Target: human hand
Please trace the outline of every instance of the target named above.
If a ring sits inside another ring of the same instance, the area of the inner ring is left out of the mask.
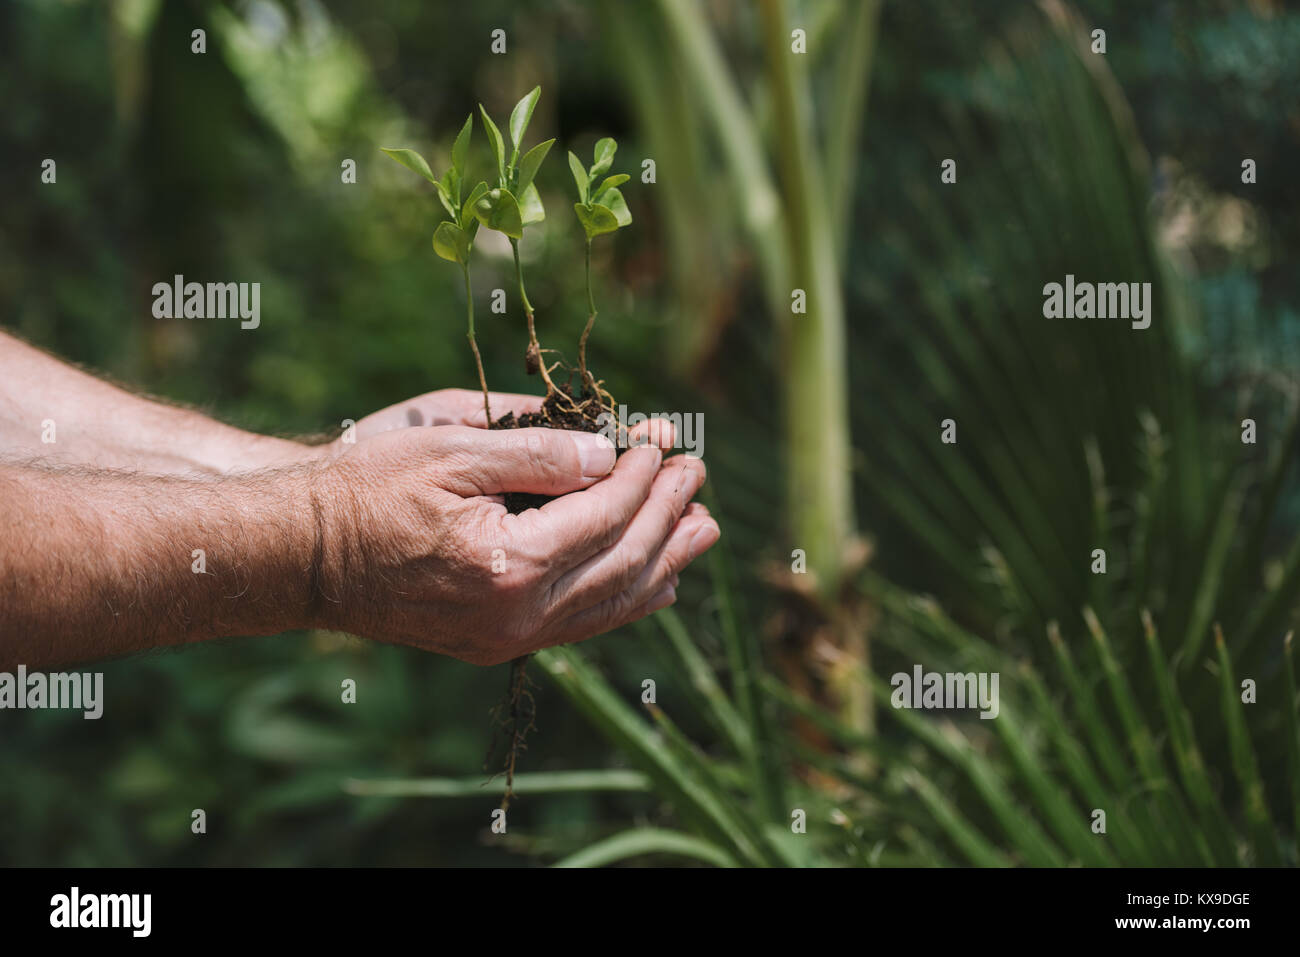
[[[455,389],[441,389],[408,399],[366,416],[357,423],[355,437],[360,441],[388,431],[410,427],[455,425],[486,428],[482,391]],[[541,411],[542,396],[489,392],[489,403],[493,418],[497,419],[512,411],[516,417],[528,412]]]
[[[455,424],[413,429],[412,407],[427,422],[444,418],[473,423],[477,393],[445,390],[388,408],[358,423],[359,442],[344,448],[315,476],[312,494],[318,526],[316,624],[447,654],[475,664],[495,664],[547,646],[585,639],[638,619],[675,601],[677,576],[687,563],[715,543],[720,533],[706,507],[689,502],[706,478],[702,460],[683,455],[664,460],[658,447],[629,448],[615,463],[615,448],[601,435],[548,429],[487,430]],[[508,491],[560,496],[541,508],[511,516],[501,498]],[[538,408],[536,397],[500,396],[501,413]],[[672,445],[670,430],[658,433],[660,444]]]

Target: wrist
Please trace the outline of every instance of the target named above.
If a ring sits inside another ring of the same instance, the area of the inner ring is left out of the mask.
[[[311,468],[269,468],[253,474],[227,476],[200,484],[195,490],[198,501],[177,515],[194,549],[204,549],[203,563],[194,585],[199,591],[197,604],[210,610],[194,639],[247,635],[272,635],[313,626],[313,572],[315,545]]]
[[[350,468],[323,457],[319,463],[304,470],[308,520],[304,526],[309,532],[307,568],[307,621],[309,627],[333,630],[354,630],[362,624],[344,612],[355,612],[355,595],[350,586],[356,577],[364,574],[366,551],[358,546],[357,531],[364,525],[353,476],[348,475]]]
[[[229,474],[271,469],[281,469],[297,467],[309,467],[329,461],[333,456],[332,447],[334,443],[317,444],[254,434],[246,446],[239,454],[231,457],[224,470]]]

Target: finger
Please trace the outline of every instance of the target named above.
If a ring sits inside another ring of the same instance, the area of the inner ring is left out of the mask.
[[[605,634],[632,623],[675,603],[677,598],[676,586],[666,582],[651,598],[636,606],[631,606],[628,610],[615,614],[611,613],[612,601],[572,616],[558,629],[549,635],[534,651],[550,646],[580,642]]]
[[[695,515],[681,520],[654,558],[628,589],[630,603],[635,604],[658,591],[666,582],[676,586],[680,573],[692,561],[708,551],[720,538],[720,526],[709,516]]]
[[[554,629],[548,629],[548,640],[542,645],[582,640],[617,629],[675,601],[678,574],[690,560],[708,550],[718,539],[720,532],[712,518],[698,518],[684,521],[676,529],[653,566],[653,571],[644,575],[630,588],[590,608],[570,616]]]
[[[617,540],[645,502],[658,475],[662,459],[662,452],[654,447],[631,448],[623,454],[609,477],[585,490],[560,497],[536,510],[514,517],[524,534],[537,541],[546,542],[552,560],[550,572],[553,581]]]
[[[532,648],[529,653],[553,646],[581,642],[634,622],[675,603],[677,599],[676,586],[668,582],[651,598],[633,609],[610,626],[593,617],[590,612],[581,613],[569,619],[559,628],[552,631]]]
[[[627,431],[626,436],[627,447],[634,447],[642,445],[650,445],[666,450],[673,448],[676,442],[676,431],[671,421],[659,418],[651,418],[638,424]]]
[[[466,497],[514,492],[559,496],[586,487],[608,475],[615,465],[616,455],[613,444],[600,434],[542,428],[489,430],[458,426],[449,426],[434,430],[441,484],[447,490]]]
[[[560,614],[570,614],[592,606],[627,589],[656,557],[683,515],[688,503],[704,482],[706,473],[702,460],[686,456],[677,456],[663,463],[644,504],[615,543],[560,577],[552,586],[548,604]]]
[[[520,394],[491,392],[489,396],[489,406],[493,422],[512,412],[516,419],[526,414],[540,412],[544,401],[542,396]],[[459,400],[462,404],[462,410],[455,424],[459,424],[479,428],[487,428],[482,393],[465,390],[456,390],[464,393],[469,399]]]

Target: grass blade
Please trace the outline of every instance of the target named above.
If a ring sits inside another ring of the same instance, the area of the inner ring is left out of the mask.
[[[1221,629],[1215,625],[1215,641],[1223,696],[1222,700],[1224,716],[1228,731],[1228,743],[1234,771],[1242,793],[1246,819],[1255,853],[1256,863],[1271,866],[1278,865],[1278,840],[1271,821],[1254,751],[1245,722],[1239,688],[1234,677],[1231,661]]]
[[[713,670],[692,640],[682,620],[674,609],[668,608],[653,616],[685,671],[691,691],[706,718],[725,736],[738,755],[748,757],[753,746],[750,730],[719,683]]]
[[[557,868],[584,868],[599,867],[631,858],[654,854],[665,854],[690,858],[725,868],[737,867],[736,862],[721,847],[696,837],[667,829],[651,828],[638,828],[616,834],[568,856],[552,865]]]
[[[714,793],[683,764],[676,754],[663,746],[662,736],[653,731],[576,649],[560,646],[538,652],[536,658],[557,685],[606,737],[620,747],[654,779],[683,815],[715,839],[732,848],[749,863],[760,864],[765,860],[727,813]]]
[[[651,779],[638,771],[597,769],[577,771],[520,773],[515,776],[513,790],[516,796],[524,796],[576,792],[645,792],[651,789]],[[343,790],[349,794],[370,796],[456,798],[505,793],[505,779],[499,776],[493,779],[475,778],[462,779],[448,778],[399,779],[346,779],[343,783]]]

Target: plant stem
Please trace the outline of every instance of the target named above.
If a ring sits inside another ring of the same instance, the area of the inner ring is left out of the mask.
[[[468,264],[462,266],[464,279],[467,305],[467,337],[474,355],[478,375],[483,395],[486,420],[485,427],[491,428],[492,420],[489,404],[489,395],[480,353],[476,342],[475,333],[472,291]]]
[[[786,5],[779,0],[765,0],[760,6],[777,144],[777,162],[786,209],[791,287],[807,290],[807,314],[791,316],[787,289],[782,324],[785,348],[783,377],[788,451],[788,507],[795,540],[817,558],[817,575],[822,597],[829,606],[838,597],[845,544],[856,528],[851,497],[845,319],[832,228],[823,190],[819,159],[812,140],[807,80],[789,49]]]
[[[550,377],[536,336],[533,309],[527,296],[523,277],[518,245],[518,240],[511,238],[511,244],[521,300],[526,314],[530,351],[535,352],[538,357],[540,373],[547,386],[547,394],[557,391]]]
[[[817,556],[817,582],[822,605],[849,661],[867,666],[868,650],[864,624],[840,595],[848,546],[856,531],[850,479],[850,447],[845,320],[834,225],[828,207],[820,157],[814,140],[809,83],[800,58],[790,54],[787,4],[780,0],[762,0],[760,7],[768,81],[771,89],[777,163],[785,206],[791,287],[807,290],[807,314],[795,316],[785,312],[781,325],[785,350],[782,383],[787,456],[787,507],[795,542]],[[848,725],[867,732],[873,725],[869,689],[862,685],[847,685],[839,689],[837,708]]]
[[[589,306],[589,317],[579,342],[579,366],[580,376],[583,382],[588,385],[593,397],[596,393],[595,385],[587,371],[585,356],[586,344],[597,315],[592,288],[591,277],[591,239],[588,237],[586,244],[586,288]]]

